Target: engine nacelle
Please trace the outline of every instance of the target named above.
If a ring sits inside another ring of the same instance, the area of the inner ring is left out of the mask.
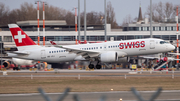
[[[9,68],[10,67],[10,63],[8,61],[4,61],[3,64],[4,68]]]
[[[35,64],[33,60],[28,60],[16,58],[12,58],[12,61],[17,65],[34,65]]]
[[[99,58],[100,56],[100,61],[103,62],[117,62],[118,60],[118,56],[117,52],[113,51],[109,52],[107,52],[100,54]]]
[[[120,57],[119,59],[118,57],[118,62],[123,63],[129,62],[129,58],[127,57]]]

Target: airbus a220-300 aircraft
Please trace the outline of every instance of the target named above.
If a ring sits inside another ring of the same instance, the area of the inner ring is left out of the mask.
[[[42,61],[50,63],[58,63],[68,61],[72,61],[83,60],[90,61],[89,68],[94,68],[94,64],[91,62],[96,61],[97,61],[97,65],[95,67],[98,69],[102,68],[101,67],[100,63],[107,62],[128,62],[128,56],[139,55],[152,54],[166,52],[170,51],[175,49],[175,47],[169,43],[168,43],[161,39],[150,38],[146,39],[140,39],[121,41],[106,42],[100,43],[86,44],[72,45],[64,46],[46,47],[37,45],[22,29],[20,29],[18,25],[14,24],[8,24],[9,27],[18,50],[12,53],[7,54],[11,57],[25,59],[37,61]]]

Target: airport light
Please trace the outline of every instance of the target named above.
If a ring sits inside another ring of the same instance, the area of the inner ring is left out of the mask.
[[[86,44],[87,43],[86,30],[86,0],[84,0],[84,43]]]
[[[45,2],[43,2],[43,46],[45,46],[45,5],[47,5],[47,3]]]
[[[104,38],[105,42],[107,42],[107,38],[106,27],[106,22],[107,24],[106,19],[107,16],[106,11],[106,0],[104,0],[104,16],[105,20],[104,24],[105,36],[105,40]]]
[[[37,44],[40,45],[39,43],[40,39],[39,26],[39,2],[41,1],[36,1],[35,4],[37,4],[37,27],[38,35],[38,39]]]
[[[150,38],[153,38],[152,31],[152,0],[150,0]]]
[[[79,28],[81,27],[80,24],[80,0],[78,0],[78,40],[79,44],[81,44],[81,40],[80,33],[81,29]]]
[[[177,49],[176,53],[177,51],[177,62],[176,60],[177,64],[177,70],[179,70],[179,65],[178,67],[179,62],[178,58],[179,60],[179,54],[178,56],[179,50],[178,37],[178,5],[176,8],[176,19],[177,25],[176,23],[177,27],[177,32],[176,33],[177,37],[176,35],[177,39],[177,46],[176,51]]]
[[[73,10],[75,9],[75,31],[76,35],[75,40],[76,40],[76,44],[78,44],[77,41],[77,8],[75,6]]]
[[[2,53],[3,45],[2,47],[3,44],[2,39],[2,35],[1,38],[1,70],[2,68]]]

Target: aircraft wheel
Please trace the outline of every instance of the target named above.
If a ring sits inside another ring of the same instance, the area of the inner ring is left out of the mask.
[[[94,65],[93,64],[89,64],[89,69],[94,69]]]
[[[96,65],[97,70],[98,69],[101,69],[101,65]]]

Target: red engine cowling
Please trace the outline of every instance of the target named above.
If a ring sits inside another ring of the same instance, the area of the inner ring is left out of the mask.
[[[156,61],[158,62],[163,61],[165,62],[169,59],[166,57],[164,57]]]

